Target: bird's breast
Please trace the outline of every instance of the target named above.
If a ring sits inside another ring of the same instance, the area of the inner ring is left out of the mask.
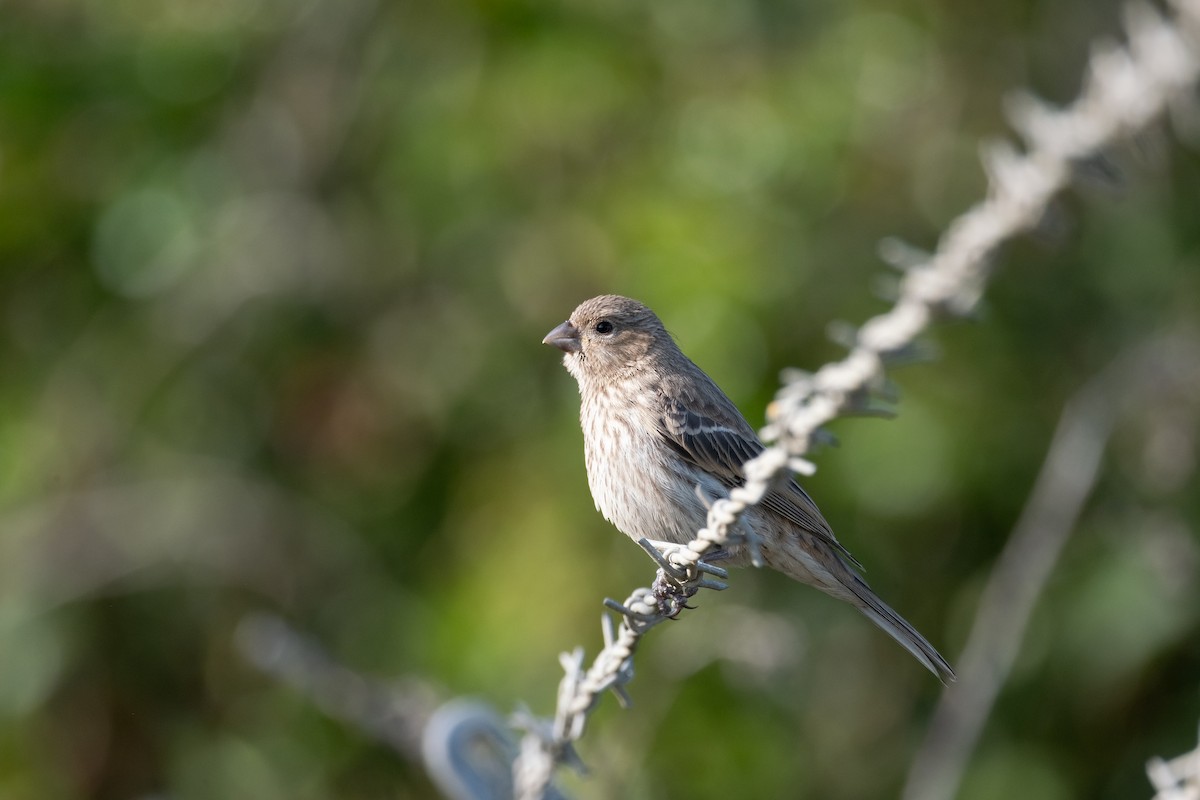
[[[694,491],[699,484],[710,498],[721,496],[721,489],[712,478],[699,472],[678,458],[660,436],[655,409],[621,398],[638,396],[634,388],[618,384],[593,393],[581,406],[581,425],[584,435],[588,481],[595,504],[603,516],[631,538],[687,542],[704,523],[707,510]]]

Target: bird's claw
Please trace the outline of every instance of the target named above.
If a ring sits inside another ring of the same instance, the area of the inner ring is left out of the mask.
[[[698,591],[697,587],[682,584],[672,578],[661,569],[651,587],[651,593],[654,598],[660,613],[671,619],[675,619],[685,608],[692,608],[687,603],[688,599]]]

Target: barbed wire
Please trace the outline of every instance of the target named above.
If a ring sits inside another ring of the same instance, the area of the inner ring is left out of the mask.
[[[987,198],[953,221],[931,255],[892,239],[881,244],[880,257],[904,272],[897,301],[889,311],[869,320],[853,333],[850,354],[811,373],[791,371],[767,411],[768,425],[760,432],[767,449],[745,465],[745,483],[711,505],[705,525],[686,546],[641,542],[661,566],[654,587],[636,589],[624,603],[604,602],[621,616],[617,626],[607,612],[601,617],[605,646],[585,671],[582,647],[559,657],[565,673],[559,686],[555,716],[549,721],[520,710],[513,721],[525,731],[513,769],[514,791],[520,800],[542,799],[559,765],[583,766],[573,746],[582,737],[589,716],[605,691],[613,691],[623,706],[629,703],[623,687],[633,678],[633,656],[644,634],[656,625],[679,614],[690,597],[703,588],[724,589],[723,572],[700,561],[710,550],[736,538],[756,546],[738,520],[792,472],[809,475],[816,467],[804,458],[821,434],[823,426],[838,417],[870,411],[873,397],[884,387],[885,366],[909,354],[919,336],[936,320],[965,315],[977,305],[989,275],[992,255],[1002,243],[1039,225],[1051,199],[1069,184],[1078,165],[1100,154],[1104,148],[1142,131],[1168,112],[1184,120],[1196,108],[1191,92],[1200,74],[1200,0],[1171,0],[1172,21],[1142,2],[1125,8],[1126,47],[1111,42],[1094,45],[1081,95],[1069,106],[1060,110],[1027,93],[1017,93],[1007,104],[1008,118],[1026,146],[1023,153],[1006,141],[984,145],[981,156],[988,183]]]
[[[1157,757],[1150,760],[1146,766],[1147,774],[1156,792],[1153,800],[1200,800],[1200,744],[1190,752],[1167,761]]]

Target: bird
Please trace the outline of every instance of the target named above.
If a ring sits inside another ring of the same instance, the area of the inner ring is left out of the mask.
[[[744,463],[762,453],[764,445],[733,402],[679,347],[656,314],[640,301],[617,295],[601,295],[584,301],[542,340],[563,352],[563,365],[578,384],[587,479],[595,505],[605,519],[631,538],[685,544],[705,525],[709,504],[745,482]],[[947,685],[956,678],[953,668],[910,623],[879,598],[857,571],[858,563],[840,542],[808,493],[793,478],[746,511],[741,520],[753,530],[764,564],[856,607]],[[737,567],[750,563],[750,551],[742,542],[723,547],[722,559]]]

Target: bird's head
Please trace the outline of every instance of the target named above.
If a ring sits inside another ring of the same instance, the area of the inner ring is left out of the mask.
[[[617,295],[602,295],[585,301],[576,308],[568,320],[556,327],[543,339],[543,343],[553,345],[564,352],[564,365],[577,380],[592,379],[612,380],[636,370],[664,347],[673,347],[673,341],[654,312],[638,301]]]

